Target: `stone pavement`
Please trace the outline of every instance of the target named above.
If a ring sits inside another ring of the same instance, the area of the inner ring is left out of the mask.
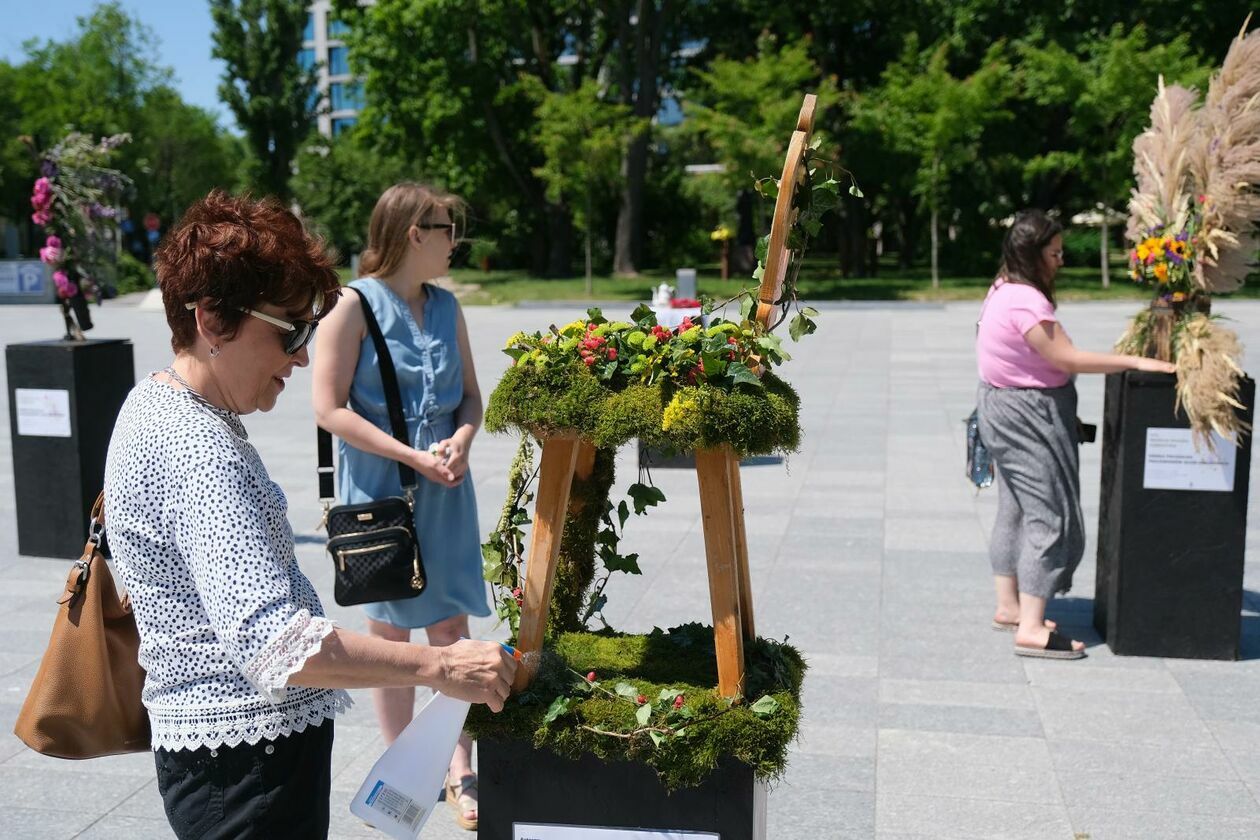
[[[744,479],[757,626],[761,635],[790,638],[809,658],[803,730],[785,777],[768,799],[771,838],[1115,840],[1260,837],[1260,564],[1254,559],[1260,524],[1253,507],[1243,661],[1226,663],[1114,657],[1090,627],[1100,447],[1083,449],[1083,490],[1091,541],[1071,596],[1053,604],[1052,615],[1090,645],[1088,660],[1063,663],[1016,659],[1010,636],[990,631],[991,587],[985,548],[996,500],[992,490],[976,495],[962,478],[963,420],[972,407],[975,384],[972,344],[975,303],[945,305],[823,306],[819,333],[798,346],[784,372],[802,393],[803,450],[786,461],[747,466]],[[33,755],[9,733],[42,651],[69,560],[17,557],[8,405],[0,413],[0,838],[169,838],[147,754],[73,763]],[[610,586],[609,621],[634,632],[709,617],[696,482],[688,471],[655,471],[670,503],[629,525],[628,548],[641,552],[644,575]],[[361,629],[361,614],[332,605],[329,565],[316,532],[313,428],[306,372],[299,371],[275,412],[245,418],[252,438],[288,497],[301,563],[344,625]],[[338,726],[334,756],[333,837],[377,836],[349,815],[346,805],[381,748],[367,692],[356,692],[357,706]],[[467,313],[484,390],[488,394],[506,361],[496,348],[513,330],[569,321],[576,307],[470,308]],[[169,361],[165,322],[130,299],[99,309],[97,335],[131,337],[139,375]],[[483,531],[497,514],[513,440],[482,436],[472,452]],[[1095,349],[1107,347],[1137,304],[1068,304],[1060,313],[1078,344]],[[54,337],[60,320],[51,307],[0,307],[0,344]],[[1251,348],[1260,347],[1260,303],[1218,303]],[[1101,416],[1102,378],[1081,379],[1081,417],[1095,423]],[[423,833],[428,838],[466,838],[442,808]],[[622,487],[633,477],[636,462],[628,448],[618,460]],[[492,620],[480,620],[473,632],[495,638]]]

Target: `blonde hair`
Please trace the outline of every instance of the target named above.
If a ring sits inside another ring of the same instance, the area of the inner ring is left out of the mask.
[[[428,221],[435,209],[446,209],[461,228],[465,210],[465,202],[457,196],[443,192],[433,187],[414,182],[403,182],[389,187],[378,200],[373,210],[369,225],[367,246],[361,255],[359,267],[361,276],[388,276],[400,267],[406,254],[410,227]]]

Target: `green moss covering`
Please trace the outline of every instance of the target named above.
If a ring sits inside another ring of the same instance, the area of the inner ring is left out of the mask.
[[[572,758],[588,753],[607,761],[630,760],[644,763],[656,770],[667,790],[699,785],[719,763],[732,758],[753,768],[760,778],[778,779],[785,770],[788,746],[798,733],[801,684],[806,666],[798,650],[786,644],[758,638],[746,646],[746,696],[750,702],[768,694],[776,699],[779,709],[765,718],[754,714],[746,703],[738,705],[712,720],[689,724],[687,736],[667,739],[658,748],[645,733],[629,739],[592,731],[584,726],[627,732],[635,728],[635,705],[600,693],[582,694],[579,679],[569,669],[584,674],[593,670],[601,683],[609,687],[620,681],[630,682],[645,696],[655,697],[663,689],[680,689],[700,719],[723,711],[727,704],[716,694],[716,661],[712,629],[697,623],[644,635],[608,633],[562,633],[542,655],[538,675],[528,691],[510,699],[501,714],[491,714],[485,706],[474,706],[465,728],[476,738],[529,741],[534,747]],[[581,696],[569,712],[549,724],[542,723],[552,699],[564,694]]]
[[[615,449],[597,449],[592,473],[588,479],[574,478],[556,569],[553,594],[549,610],[549,633],[581,630],[586,594],[595,576],[596,536],[615,475]]]
[[[637,438],[649,446],[669,446],[681,452],[729,444],[741,456],[795,452],[800,439],[798,394],[784,381],[768,371],[761,379],[762,385],[739,385],[732,392],[705,384],[666,392],[665,386],[632,384],[619,391],[610,390],[580,362],[571,365],[539,367],[523,364],[509,368],[490,397],[485,423],[490,432],[500,432],[512,428],[536,434],[574,429],[601,448],[614,449]]]

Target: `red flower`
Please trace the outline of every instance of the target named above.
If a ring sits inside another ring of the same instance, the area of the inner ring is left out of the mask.
[[[643,694],[639,694],[636,698],[636,704],[642,705],[647,702],[647,698]]]
[[[593,356],[588,355],[584,357],[583,361],[588,367],[593,366],[597,359]]]
[[[673,705],[674,709],[681,709],[685,702],[684,695],[680,695],[675,698]]]
[[[586,678],[588,682],[592,682],[592,683],[596,681],[596,672],[592,671],[587,674]]]
[[[607,352],[607,356],[609,360],[617,360],[617,352],[615,348],[609,348]]]

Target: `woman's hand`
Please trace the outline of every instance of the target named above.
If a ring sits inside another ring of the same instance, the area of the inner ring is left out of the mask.
[[[440,457],[442,457],[447,468],[462,482],[468,470],[468,450],[471,443],[463,436],[457,433],[451,437],[438,442],[436,446]]]
[[[1136,362],[1134,369],[1141,372],[1164,373],[1171,374],[1176,372],[1176,366],[1171,363],[1156,359],[1143,357],[1136,357]]]
[[[435,689],[451,697],[475,703],[485,703],[495,712],[501,711],[511,688],[518,662],[497,643],[471,640],[461,640],[451,645],[437,648],[441,664],[441,679]]]
[[[412,457],[409,465],[418,473],[433,482],[448,488],[458,486],[462,481],[463,476],[456,476],[444,462],[442,458],[434,455],[427,451],[412,450]]]

